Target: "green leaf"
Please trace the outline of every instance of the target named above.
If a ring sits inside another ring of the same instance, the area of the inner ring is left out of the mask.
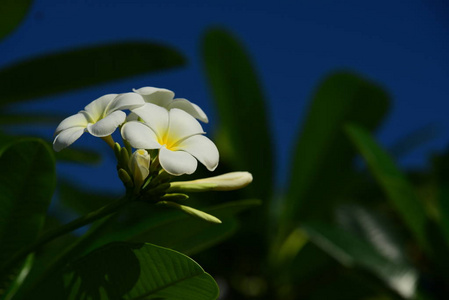
[[[2,39],[7,35],[13,31],[21,22],[26,15],[30,8],[33,0],[2,0],[0,3],[0,39]]]
[[[41,113],[37,114],[33,113],[22,113],[18,114],[10,113],[0,113],[0,125],[27,125],[31,124],[48,125],[55,126],[53,125],[57,124],[66,117],[58,114],[53,114]]]
[[[346,267],[357,267],[370,272],[384,282],[387,286],[398,294],[405,298],[409,298],[414,295],[418,277],[416,270],[406,264],[389,259],[384,256],[369,244],[353,235],[337,227],[320,223],[308,223],[301,227],[308,233],[310,240]]]
[[[1,167],[0,176],[0,246],[0,266],[7,262],[12,255],[17,251],[35,240],[39,234],[44,224],[46,214],[56,183],[54,158],[46,143],[38,139],[23,139],[8,145],[0,149],[0,163]]]
[[[311,219],[331,211],[333,203],[351,180],[347,180],[354,175],[353,161],[356,153],[343,131],[343,126],[349,121],[358,122],[370,130],[374,130],[384,117],[389,105],[389,98],[382,88],[375,84],[351,73],[337,72],[327,77],[319,86],[315,94],[307,115],[295,149],[291,171],[291,178],[284,207],[284,222],[290,222],[295,219],[294,223],[300,220]]]
[[[75,163],[93,164],[97,164],[101,162],[101,155],[99,152],[89,149],[79,148],[75,147],[71,147],[55,153],[56,160],[61,161]]]
[[[403,221],[414,235],[423,248],[426,249],[426,240],[425,235],[426,217],[424,207],[420,202],[413,188],[391,158],[376,142],[371,136],[369,132],[359,126],[353,124],[347,126],[346,129],[348,135],[366,162],[372,174],[386,194],[388,198],[399,214]]]
[[[231,202],[204,209],[208,213],[212,214],[218,217],[223,221],[222,224],[211,224],[185,214],[176,210],[152,206],[145,203],[137,203],[128,211],[113,219],[90,237],[91,241],[84,253],[113,241],[149,242],[180,251],[187,254],[193,254],[212,246],[233,234],[237,228],[237,222],[234,216],[244,210],[260,205],[260,201],[252,199]]]
[[[180,66],[184,64],[184,59],[176,50],[162,45],[140,42],[127,42],[122,43],[103,45],[44,55],[14,64],[0,71],[0,81],[2,85],[0,92],[0,105],[51,95],[56,93],[67,92],[75,89],[84,88],[109,81]],[[25,81],[27,88],[22,88]]]
[[[204,38],[202,47],[205,66],[217,109],[220,125],[219,132],[222,136],[217,141],[222,157],[229,162],[234,170],[242,170],[249,171],[256,179],[247,189],[251,191],[251,195],[261,199],[269,199],[272,191],[273,175],[273,158],[274,158],[263,93],[249,56],[243,47],[235,38],[225,31],[218,29],[207,31]]]
[[[218,287],[212,277],[208,274],[192,259],[176,251],[149,244],[119,243],[111,243],[68,265],[63,272],[63,288],[57,286],[55,281],[47,282],[43,289],[39,288],[37,292],[44,299],[94,299],[98,300],[119,299],[132,299],[211,300],[218,298]]]
[[[12,282],[9,283],[6,292],[2,289],[0,289],[0,299],[4,300],[8,300],[13,299],[17,292],[21,287],[28,275],[33,265],[34,261],[34,254],[29,254],[31,255],[28,255],[24,262],[22,266],[18,271],[16,275],[15,273],[12,278]],[[2,293],[5,292],[5,294]]]

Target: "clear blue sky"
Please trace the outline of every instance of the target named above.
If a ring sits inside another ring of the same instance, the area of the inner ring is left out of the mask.
[[[314,88],[322,77],[329,72],[338,69],[352,70],[383,85],[389,92],[394,100],[391,113],[377,135],[385,146],[391,145],[399,138],[414,130],[431,123],[436,124],[440,131],[439,136],[401,160],[402,165],[424,167],[429,153],[443,150],[449,140],[448,96],[449,92],[449,41],[449,5],[443,1],[329,1],[180,1],[108,0],[36,0],[25,21],[20,28],[0,43],[0,66],[34,55],[76,47],[125,40],[142,40],[158,42],[173,46],[185,54],[189,62],[187,67],[159,74],[144,76],[43,99],[39,103],[22,105],[24,109],[61,111],[69,115],[76,113],[91,101],[106,93],[123,92],[144,86],[164,87],[173,90],[176,94],[200,105],[209,114],[211,126],[206,126],[207,131],[213,130],[214,114],[199,55],[199,43],[202,35],[209,26],[220,25],[232,31],[244,44],[252,55],[267,96],[270,120],[272,124],[280,174],[284,174],[287,168],[289,154]],[[62,174],[90,172],[80,180],[89,187],[106,188],[112,181],[114,190],[121,190],[111,156],[99,167],[94,169],[76,166],[62,166],[58,169]],[[85,135],[77,144],[108,149],[102,142]],[[44,132],[50,138],[54,129]]]

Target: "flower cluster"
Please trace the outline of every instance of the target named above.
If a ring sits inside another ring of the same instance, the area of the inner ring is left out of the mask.
[[[109,94],[96,99],[78,113],[63,120],[56,129],[53,147],[55,151],[59,151],[71,145],[86,132],[103,139],[113,148],[117,159],[118,175],[128,190],[140,198],[180,209],[188,213],[212,222],[218,222],[216,218],[194,209],[176,203],[171,201],[189,198],[181,192],[190,191],[217,190],[229,190],[244,187],[252,181],[252,175],[246,172],[236,172],[197,181],[181,182],[170,182],[173,176],[193,173],[197,168],[197,161],[201,162],[209,171],[214,171],[218,165],[219,153],[214,143],[207,137],[199,121],[207,123],[208,119],[203,110],[197,105],[185,99],[175,99],[172,91],[165,89],[150,87],[144,87],[125,94]],[[115,132],[119,127],[124,146],[114,141],[111,135]],[[178,193],[171,193],[174,189]],[[129,111],[128,116],[124,111]]]

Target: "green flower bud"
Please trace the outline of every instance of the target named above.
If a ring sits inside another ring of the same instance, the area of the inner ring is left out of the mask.
[[[127,171],[121,168],[118,171],[118,175],[121,180],[127,188],[132,188],[134,185],[132,180],[130,176]]]
[[[160,205],[172,207],[180,210],[192,216],[199,218],[208,222],[219,224],[223,222],[214,216],[211,215],[204,212],[185,205],[181,205],[177,203],[169,201],[159,201],[156,205]]]

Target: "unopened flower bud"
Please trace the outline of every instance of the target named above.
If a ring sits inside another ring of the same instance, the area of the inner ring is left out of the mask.
[[[170,187],[167,192],[171,193],[174,192],[192,192],[215,191],[229,191],[239,189],[244,187],[251,183],[253,178],[250,172],[232,172],[221,175],[212,177],[189,181],[178,182],[174,182],[170,183]]]
[[[129,160],[128,166],[134,181],[135,190],[138,191],[142,185],[144,181],[149,174],[150,156],[147,151],[142,149],[139,149],[134,152]],[[124,150],[126,149],[121,149]]]
[[[127,188],[132,188],[134,186],[133,183],[133,182],[127,171],[121,168],[118,171],[118,175],[121,180]]]

